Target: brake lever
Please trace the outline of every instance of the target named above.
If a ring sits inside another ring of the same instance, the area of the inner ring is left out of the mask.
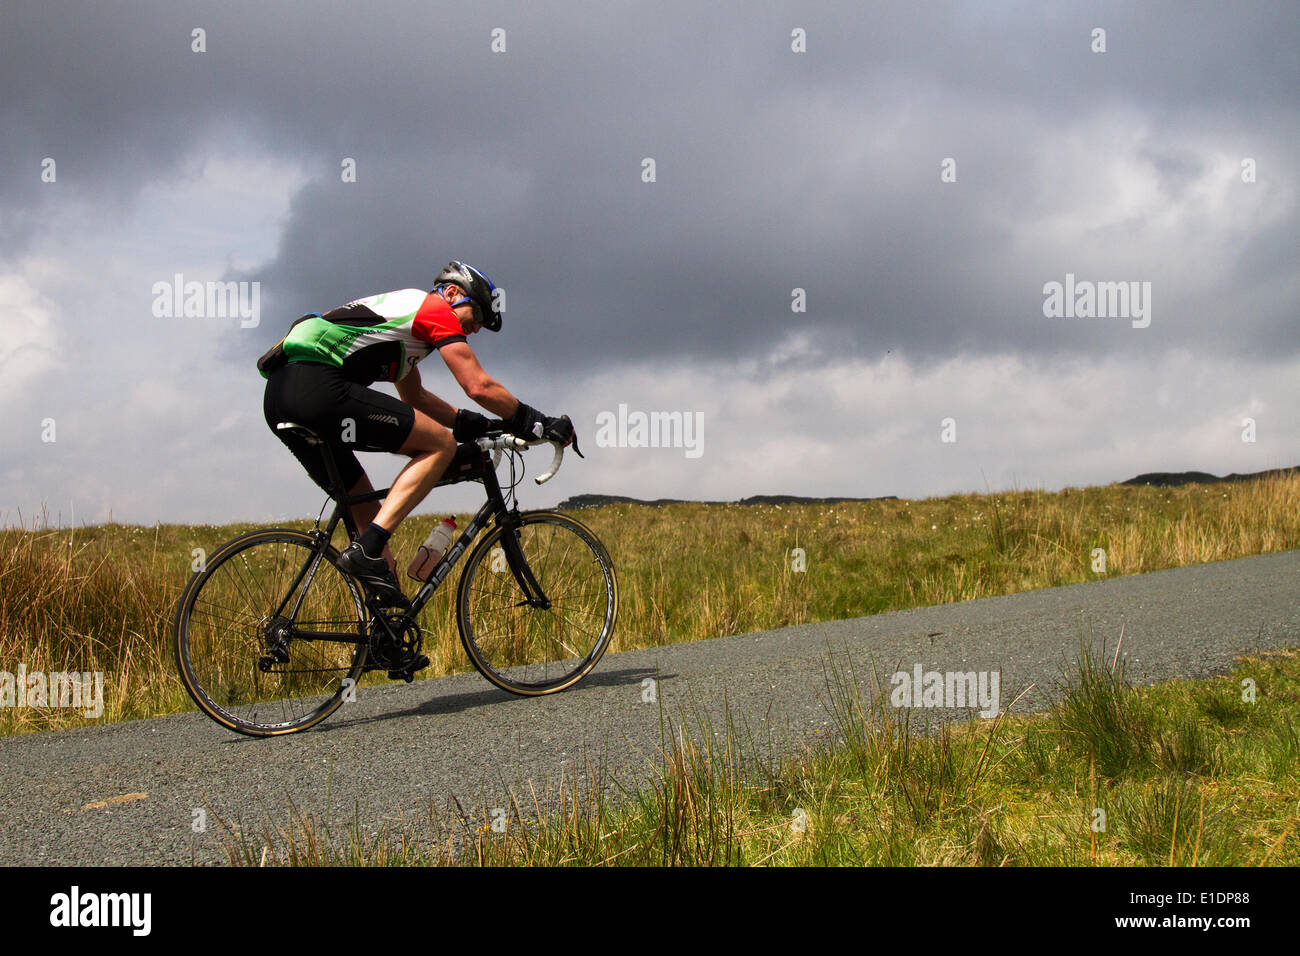
[[[571,419],[568,415],[564,415],[557,421],[562,421],[568,423],[570,434],[570,440],[568,444],[571,444],[575,453],[581,458],[585,458],[578,445],[577,434]]]

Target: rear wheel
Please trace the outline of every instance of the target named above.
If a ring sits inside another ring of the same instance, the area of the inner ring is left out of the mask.
[[[251,533],[229,542],[207,559],[205,569],[194,575],[181,598],[174,626],[176,664],[184,686],[199,708],[224,727],[253,736],[272,736],[307,729],[337,709],[363,672],[367,649],[364,596],[354,579],[335,566],[338,553],[332,546],[322,550],[312,536],[292,530],[270,529]]]
[[[575,684],[594,668],[612,640],[617,611],[617,585],[610,556],[591,530],[574,519],[559,513],[533,512],[522,515],[522,525],[511,530],[499,525],[481,539],[467,560],[457,593],[457,619],[462,642],[474,666],[490,681],[510,693],[533,696],[557,692]],[[507,553],[504,536],[513,534],[531,577],[540,588],[540,596],[526,593]]]

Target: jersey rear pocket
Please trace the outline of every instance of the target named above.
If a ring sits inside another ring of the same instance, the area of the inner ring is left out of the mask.
[[[289,334],[288,332],[278,343],[260,357],[257,361],[257,368],[263,377],[286,364],[288,360],[282,345]],[[293,322],[289,331],[298,324],[311,318],[321,317],[319,313],[311,313],[302,316]]]
[[[264,376],[286,364],[287,359],[282,346],[283,340],[261,356],[257,361],[257,367],[260,373]]]

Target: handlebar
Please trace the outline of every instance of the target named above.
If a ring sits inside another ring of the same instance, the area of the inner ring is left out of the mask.
[[[560,442],[548,439],[526,440],[510,434],[504,434],[491,438],[485,437],[475,440],[478,446],[483,452],[493,451],[492,463],[494,471],[498,465],[502,450],[519,451],[542,444],[551,444],[554,448],[554,455],[548,470],[534,479],[537,485],[541,485],[553,477],[561,465],[565,447]]]

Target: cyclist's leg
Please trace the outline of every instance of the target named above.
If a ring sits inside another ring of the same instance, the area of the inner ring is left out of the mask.
[[[391,533],[424,498],[442,476],[456,453],[457,445],[450,430],[439,424],[419,410],[413,410],[415,419],[409,434],[397,452],[411,457],[410,461],[397,476],[387,497],[373,520]]]
[[[355,425],[355,448],[364,451],[384,451],[406,455],[411,460],[393,481],[390,491],[375,513],[358,522],[358,527],[363,533],[373,522],[391,534],[428,493],[445,472],[458,448],[450,430],[393,396],[356,383],[349,383],[339,403]]]
[[[380,501],[368,501],[350,505],[349,509],[355,525],[359,530],[363,530],[374,521],[380,510]],[[357,496],[369,493],[375,490],[369,478],[363,471],[359,480],[349,488],[348,495]],[[388,544],[384,544],[382,555],[396,574],[396,560]]]
[[[451,431],[397,398],[346,379],[338,370],[326,366],[292,363],[274,372],[268,384],[266,418],[273,429],[275,420],[293,420],[313,428],[328,441],[350,495],[373,490],[353,450],[400,453],[412,459],[396,479],[382,507],[371,503],[352,507],[359,531],[375,522],[391,533],[437,483],[458,450]],[[294,436],[280,436],[319,485],[325,481],[318,448],[295,447]],[[391,564],[391,552],[384,550]]]
[[[354,390],[367,391],[344,380],[338,370],[317,365],[292,363],[274,371],[269,375],[264,401],[264,416],[274,434],[294,455],[315,483],[328,493],[331,480],[320,448],[295,433],[279,431],[275,424],[288,420],[311,427],[329,443],[329,450],[348,495],[362,495],[375,490],[351,446],[342,441],[344,424],[355,434],[357,422],[361,422],[369,442],[387,443],[400,442],[406,433],[401,416],[370,401],[358,407],[354,400]],[[356,527],[363,530],[373,521],[380,508],[379,501],[352,504],[349,509]],[[375,433],[367,414],[383,415],[388,433]],[[391,550],[385,545],[382,555],[394,570],[396,563]]]

